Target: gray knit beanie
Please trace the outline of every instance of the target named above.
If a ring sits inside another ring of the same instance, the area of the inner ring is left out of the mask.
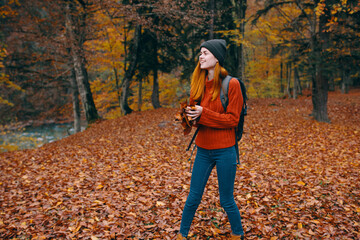
[[[219,62],[219,63],[222,67],[226,56],[226,41],[222,39],[213,39],[204,42],[201,44],[200,49],[203,47],[204,47],[210,51],[216,58]]]

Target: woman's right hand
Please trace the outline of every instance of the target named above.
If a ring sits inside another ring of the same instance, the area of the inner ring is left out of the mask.
[[[193,107],[188,106],[186,109],[186,115],[192,118],[192,120],[194,120],[200,117],[203,110],[203,107],[199,105],[196,105]]]

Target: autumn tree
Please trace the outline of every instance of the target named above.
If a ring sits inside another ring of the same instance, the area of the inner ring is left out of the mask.
[[[4,1],[16,14],[6,16],[3,20],[5,27],[3,37],[7,53],[4,58],[4,71],[9,80],[26,90],[7,93],[1,97],[14,101],[13,111],[30,118],[39,115],[40,110],[48,113],[52,111],[54,115],[66,104],[69,113],[72,101],[75,122],[79,122],[80,105],[79,94],[88,123],[94,121],[99,115],[118,112],[120,107],[122,114],[132,113],[136,101],[140,110],[143,96],[155,109],[163,106],[160,97],[171,92],[161,86],[165,74],[172,74],[174,82],[179,82],[185,87],[181,89],[181,98],[185,97],[191,74],[197,61],[200,43],[211,38],[223,38],[227,40],[228,50],[225,66],[231,75],[246,78],[250,96],[267,97],[280,96],[279,89],[287,90],[288,94],[295,98],[301,91],[304,84],[312,86],[313,114],[318,121],[329,121],[327,114],[327,93],[330,82],[333,87],[341,78],[344,93],[355,82],[359,69],[357,62],[359,54],[358,50],[359,3],[355,1],[279,1],[215,1],[211,0],[183,1],[152,0],[140,1],[85,0],[69,1],[65,0],[49,1],[36,0],[32,2],[21,0],[17,1]],[[287,73],[288,86],[284,88],[283,79]],[[252,25],[246,24],[253,14]],[[134,93],[138,89],[138,98]],[[5,112],[11,108],[7,106]]]
[[[245,33],[247,3],[247,0],[242,0],[240,1],[213,1],[215,2],[209,1],[208,6],[207,17],[205,22],[212,27],[204,35],[204,39],[221,38],[227,40],[228,48],[226,61],[225,65],[227,70],[234,76],[245,79],[245,57],[244,53]]]
[[[21,87],[9,79],[9,77],[6,72],[6,69],[3,62],[7,55],[5,39],[4,33],[3,31],[1,35],[0,33],[0,105],[14,106],[13,105],[13,103],[8,101],[8,99],[4,96],[5,94],[9,89],[14,90],[22,90]],[[16,13],[9,4],[2,3],[0,6],[0,13],[2,16],[2,23],[11,17],[12,17],[17,14]]]
[[[141,25],[137,23],[135,30],[134,36],[132,41],[132,45],[130,53],[130,62],[128,67],[127,68],[125,64],[125,73],[123,79],[122,88],[121,107],[124,114],[128,114],[132,112],[132,110],[129,106],[128,102],[128,98],[130,93],[130,84],[134,75],[136,70],[136,66],[138,62],[139,48],[140,41],[141,35]]]
[[[5,60],[5,64],[9,77],[26,89],[11,112],[18,112],[23,111],[22,115],[30,115],[35,118],[43,111],[61,111],[61,107],[68,103],[68,90],[73,89],[73,98],[75,126],[75,130],[79,132],[80,112],[78,97],[78,87],[80,91],[87,121],[92,122],[99,117],[92,99],[86,68],[85,55],[82,51],[82,45],[89,36],[85,23],[90,2],[46,1],[23,1],[13,1],[14,11],[18,14],[6,22],[7,31],[6,40],[9,47],[8,56]],[[68,36],[64,31],[68,25]],[[73,75],[78,81],[75,85]],[[69,9],[66,15],[64,9]],[[26,100],[31,96],[31,101]]]
[[[336,63],[336,67],[333,72],[339,74],[332,74],[329,84],[334,85],[335,78],[339,78],[341,91],[343,93],[348,93],[349,89],[351,85],[359,85],[360,81],[354,76],[358,76],[360,69],[358,64],[360,57],[358,34],[360,27],[360,1],[348,0],[350,1],[335,1],[328,11],[331,19],[327,23],[327,25],[331,34],[331,51],[328,51],[329,57],[332,61]]]
[[[86,39],[85,32],[86,28],[87,10],[88,4],[83,1],[65,1],[65,13],[66,17],[65,24],[67,32],[68,40],[70,47],[70,51],[74,67],[77,85],[78,87],[86,117],[87,122],[91,123],[99,119],[99,116],[93,100],[88,77],[88,73],[86,68],[85,63],[83,44]]]
[[[237,70],[236,75],[240,77],[241,79],[245,80],[245,61],[244,48],[245,30],[246,18],[247,0],[242,0],[238,1],[232,0],[233,10],[234,20],[236,24],[237,34],[233,35],[237,37],[236,45],[237,49]]]
[[[9,78],[5,71],[5,66],[4,68],[3,60],[6,55],[6,50],[7,49],[3,48],[1,49],[0,50],[0,86],[1,90],[5,92],[6,91],[9,89],[14,90],[23,90],[20,86],[12,82]],[[0,105],[14,106],[13,105],[13,103],[8,101],[5,96],[3,99],[2,95],[5,93],[1,94],[0,95]]]
[[[133,26],[141,25],[141,34],[135,34],[134,39],[131,46],[136,46],[136,38],[139,41],[137,51],[129,50],[130,57],[134,58],[134,54],[138,54],[136,69],[136,78],[141,80],[149,76],[153,83],[152,88],[151,101],[154,108],[159,108],[161,105],[159,97],[160,91],[158,79],[159,72],[168,73],[181,66],[187,63],[193,68],[195,55],[194,51],[189,51],[194,45],[194,41],[198,47],[200,41],[199,34],[192,34],[199,31],[199,24],[204,20],[202,13],[201,2],[195,1],[159,1],[157,2],[147,1],[141,2],[133,2],[132,6],[136,13],[136,17],[131,21]],[[189,52],[191,52],[191,57],[189,57]],[[134,62],[130,58],[130,63]]]
[[[71,84],[73,105],[74,126],[74,129],[75,133],[80,132],[81,132],[81,114],[79,96],[79,90],[76,79],[76,73],[74,69],[72,67],[71,71],[70,82]]]
[[[1,109],[2,115],[10,118],[10,120],[16,117],[20,120],[24,120],[39,117],[47,111],[49,115],[55,115],[61,105],[66,104],[67,100],[64,96],[69,85],[64,74],[67,71],[63,68],[66,64],[66,58],[60,43],[57,38],[61,31],[58,23],[62,21],[60,15],[52,18],[52,13],[47,6],[47,2],[37,1],[30,2],[26,1],[4,1],[4,7],[12,9],[12,14],[2,19],[2,31],[3,42],[6,43],[6,55],[3,62],[6,75],[10,81],[21,87],[25,91],[17,92],[11,91],[5,92],[14,104],[12,107],[7,106]]]
[[[148,79],[152,81],[152,92],[151,100],[154,108],[160,107],[160,94],[159,77],[160,73],[169,73],[179,68],[183,73],[179,81],[188,80],[196,62],[199,44],[210,37],[225,37],[220,31],[228,27],[235,28],[234,20],[232,14],[231,3],[224,1],[219,2],[189,1],[136,1],[130,3],[126,1],[70,1],[61,0],[50,2],[35,1],[32,7],[26,9],[27,3],[21,4],[21,11],[28,12],[29,17],[21,21],[17,19],[18,23],[32,29],[33,37],[28,30],[19,43],[30,40],[45,46],[43,58],[48,60],[49,68],[41,73],[48,73],[48,78],[45,82],[66,83],[64,87],[72,91],[75,123],[79,118],[79,104],[77,96],[79,90],[86,117],[89,122],[98,117],[89,82],[95,80],[106,82],[109,69],[116,83],[114,89],[117,93],[117,98],[123,113],[126,114],[132,111],[128,103],[128,97],[133,95],[132,88],[133,78],[139,80]],[[237,56],[235,48],[230,47],[229,65],[235,72],[237,67],[233,63]],[[42,14],[38,25],[32,25],[37,14]],[[99,89],[95,89],[97,96],[104,95]],[[213,27],[207,24],[208,19],[213,19]],[[112,104],[103,107],[112,108]],[[35,63],[41,65],[41,60]],[[118,34],[115,38],[114,32]]]
[[[307,68],[310,73],[310,77],[312,85],[312,93],[313,109],[312,114],[316,120],[326,122],[330,121],[328,117],[327,107],[328,85],[330,76],[335,69],[332,67],[333,63],[330,58],[328,50],[333,48],[332,38],[335,31],[332,27],[331,20],[333,17],[333,10],[341,1],[266,1],[263,9],[259,10],[255,16],[253,23],[256,23],[259,18],[267,14],[271,11],[277,11],[282,17],[287,19],[288,24],[283,26],[281,31],[283,35],[288,34],[289,38],[285,38],[288,42],[283,42],[284,46],[291,44],[291,48],[296,49],[296,56],[307,56],[306,60]],[[294,9],[293,15],[288,15],[284,8],[286,7]]]

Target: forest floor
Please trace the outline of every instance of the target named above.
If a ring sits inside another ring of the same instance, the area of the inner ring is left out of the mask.
[[[184,151],[192,135],[183,136],[181,128],[173,119],[177,109],[160,109],[142,112],[136,112],[118,119],[98,122],[82,132],[32,150],[0,153],[0,239],[173,239],[179,229],[182,210],[189,190],[190,176],[188,159],[191,153]],[[312,109],[311,96],[298,99],[251,99],[245,123],[245,134],[240,143],[241,163],[238,167],[235,186],[235,196],[242,218],[246,239],[360,239],[360,91],[354,91],[346,95],[329,93],[328,111],[332,124],[315,122],[309,115]],[[230,236],[230,226],[219,202],[216,171],[212,172],[202,200],[193,222],[190,235],[191,239],[223,239]]]

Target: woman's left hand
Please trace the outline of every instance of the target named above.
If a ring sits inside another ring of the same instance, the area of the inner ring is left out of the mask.
[[[201,114],[203,110],[203,107],[199,105],[196,105],[193,107],[188,106],[186,109],[186,115],[192,118],[192,120],[194,120],[200,117]]]

